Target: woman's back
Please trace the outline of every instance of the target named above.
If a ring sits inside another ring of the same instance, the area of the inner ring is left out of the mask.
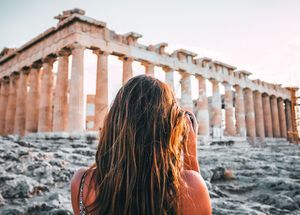
[[[181,174],[184,181],[181,185],[180,189],[181,191],[181,195],[180,202],[182,206],[182,215],[206,215],[211,214],[211,206],[208,192],[204,181],[200,174],[192,170],[182,170]],[[82,185],[81,183],[84,175],[85,175],[85,182],[82,188],[82,201],[84,208],[88,205],[90,205],[94,202],[96,197],[94,188],[95,186],[93,180],[92,181],[93,170],[89,170],[85,168],[80,168],[74,175],[72,179],[71,186],[72,205],[74,210],[74,214],[80,214],[80,194],[81,190],[80,189]]]
[[[188,214],[210,214],[210,201],[207,189],[199,173],[199,166],[196,155],[197,135],[197,123],[194,114],[180,108],[171,89],[164,83],[152,77],[143,75],[130,79],[119,91],[106,117],[102,128],[94,164],[85,175],[82,169],[75,173],[72,183],[72,202],[75,213],[79,212],[79,197],[82,196],[86,210],[95,214],[179,214],[183,213]],[[84,182],[82,195],[79,194],[82,177]]]

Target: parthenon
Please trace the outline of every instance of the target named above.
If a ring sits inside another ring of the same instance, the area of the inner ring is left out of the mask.
[[[134,61],[140,62],[145,68],[145,73],[153,76],[155,67],[161,67],[165,73],[165,82],[174,89],[174,72],[178,72],[181,76],[181,94],[180,103],[183,108],[193,110],[196,115],[199,126],[198,135],[203,141],[222,140],[236,140],[263,143],[266,138],[279,138],[286,139],[292,142],[297,136],[297,129],[294,123],[295,115],[292,98],[298,88],[285,88],[280,85],[265,82],[261,80],[250,80],[251,73],[237,68],[228,64],[205,57],[196,59],[197,54],[184,49],[175,50],[172,54],[166,52],[167,43],[162,43],[146,46],[137,42],[143,35],[133,32],[121,35],[107,28],[105,23],[86,16],[84,11],[80,9],[67,10],[55,17],[58,21],[57,27],[52,27],[19,48],[15,49],[5,48],[0,55],[0,135],[16,134],[22,136],[30,133],[41,132],[81,132],[85,131],[84,100],[84,49],[91,49],[97,57],[97,68],[95,106],[95,129],[101,128],[105,116],[108,110],[108,55],[118,56],[123,65],[122,78],[123,84],[133,76],[132,65]],[[194,106],[191,93],[191,79],[193,75],[198,81],[198,97]],[[208,102],[207,89],[206,85],[209,80],[212,86],[211,103]],[[55,84],[53,80],[53,63],[58,60],[58,69]],[[222,105],[221,85],[225,86],[224,105]],[[222,126],[222,106],[225,110],[225,126]],[[72,56],[71,74],[69,78],[69,56]]]

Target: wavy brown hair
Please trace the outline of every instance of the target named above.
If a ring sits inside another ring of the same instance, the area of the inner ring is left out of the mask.
[[[99,144],[96,155],[95,169],[93,179],[95,183],[96,199],[88,210],[94,214],[154,214],[158,215],[163,214],[181,214],[179,197],[179,193],[180,184],[182,180],[180,174],[183,165],[181,157],[183,147],[186,147],[186,135],[188,127],[185,118],[184,111],[179,108],[172,91],[166,84],[152,77],[144,75],[140,75],[131,79],[119,90],[113,103],[105,119],[103,128],[101,132]]]

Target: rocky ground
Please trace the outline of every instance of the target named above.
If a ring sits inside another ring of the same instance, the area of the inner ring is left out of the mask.
[[[296,145],[290,145],[283,142],[279,142],[263,148],[252,148],[246,144],[240,145],[222,146],[218,145],[210,146],[201,146],[199,153],[201,168],[201,173],[205,180],[209,189],[212,200],[214,214],[300,214],[300,147]],[[87,166],[93,162],[97,143],[94,139],[94,135],[63,137],[54,135],[50,136],[44,135],[37,139],[28,138],[21,140],[14,136],[0,138],[0,214],[72,214],[70,199],[70,180],[75,170],[82,166]]]
[[[300,214],[300,147],[296,145],[290,145],[284,142],[278,142],[262,148],[258,148],[235,146],[217,146],[203,147],[199,154],[201,166],[201,173],[207,183],[212,200],[214,214]]]

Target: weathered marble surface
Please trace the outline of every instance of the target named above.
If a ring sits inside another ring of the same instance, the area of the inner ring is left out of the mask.
[[[299,146],[282,143],[274,144],[264,148],[252,148],[245,146],[201,146],[199,152],[202,174],[208,185],[212,199],[214,214],[300,214],[300,150]],[[48,139],[32,140],[19,140],[13,136],[6,138],[0,138],[0,214],[71,214],[70,193],[69,181],[73,173],[78,167],[92,164],[97,144],[92,134],[86,137],[76,135],[63,139],[53,134],[52,137],[40,136]],[[229,173],[226,178],[234,176],[234,180],[224,180],[223,171]]]

